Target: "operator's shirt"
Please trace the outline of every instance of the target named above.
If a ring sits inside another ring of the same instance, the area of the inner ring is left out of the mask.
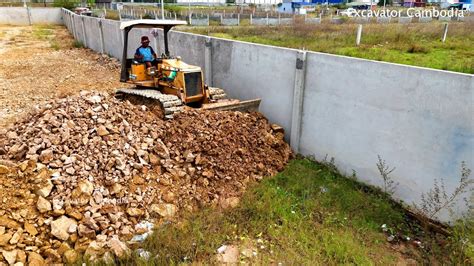
[[[146,47],[144,47],[140,46],[140,47],[136,49],[136,55],[142,55],[143,57],[142,62],[150,62],[154,60],[153,56],[154,52],[154,51],[150,46]]]

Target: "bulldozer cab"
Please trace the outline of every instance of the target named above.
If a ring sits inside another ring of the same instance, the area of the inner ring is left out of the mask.
[[[129,79],[128,70],[132,65],[134,58],[127,58],[128,54],[128,42],[129,32],[134,28],[159,28],[163,30],[164,52],[164,57],[169,57],[170,55],[168,45],[168,32],[175,26],[181,25],[185,25],[188,23],[186,21],[172,20],[161,20],[144,19],[140,20],[136,20],[124,22],[120,23],[120,29],[123,30],[124,42],[122,58],[121,71],[121,76],[120,80],[125,83]],[[156,48],[155,46],[151,48]]]
[[[200,108],[212,110],[227,110],[250,111],[257,111],[261,100],[257,99],[242,101],[235,99],[227,99],[227,95],[223,89],[210,87],[205,84],[203,74],[201,67],[188,64],[182,61],[180,57],[171,57],[169,52],[168,43],[168,32],[175,26],[188,24],[184,21],[172,20],[135,20],[121,23],[120,28],[123,32],[124,36],[124,43],[121,68],[121,74],[120,81],[126,83],[135,85],[135,88],[124,88],[116,91],[116,95],[123,98],[128,97],[135,97],[151,99],[158,101],[163,111],[166,118],[172,118],[174,113],[180,112],[184,107]],[[164,53],[161,57],[157,58],[157,65],[151,67],[142,62],[138,62],[133,58],[127,58],[128,54],[128,46],[129,32],[134,28],[159,28],[163,29]]]

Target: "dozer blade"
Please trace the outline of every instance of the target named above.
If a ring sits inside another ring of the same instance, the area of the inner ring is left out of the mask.
[[[252,100],[243,101],[235,100],[224,100],[214,103],[204,104],[202,108],[202,109],[209,110],[231,111],[252,112],[258,112],[261,99],[254,99]]]

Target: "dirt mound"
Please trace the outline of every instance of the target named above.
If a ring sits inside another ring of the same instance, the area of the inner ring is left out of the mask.
[[[13,128],[0,132],[0,159],[13,161],[15,165],[0,166],[0,191],[4,198],[0,210],[0,247],[9,252],[21,253],[38,260],[44,259],[48,262],[71,262],[82,251],[91,256],[101,256],[109,249],[119,257],[128,250],[125,243],[139,242],[145,237],[152,223],[156,224],[176,217],[182,210],[194,210],[203,205],[213,205],[230,206],[234,205],[249,183],[275,173],[283,168],[291,155],[290,147],[284,142],[282,133],[277,133],[262,115],[236,112],[214,112],[189,110],[170,121],[163,121],[147,107],[120,101],[106,94],[83,92],[78,96],[65,98],[51,102],[32,112],[29,119],[15,124]],[[29,233],[26,227],[36,229],[36,234]],[[18,235],[18,241],[11,241],[13,235]],[[10,193],[17,183],[18,191]],[[8,239],[2,246],[1,238]],[[7,253],[5,259],[14,255]],[[5,226],[7,222],[16,226]]]
[[[77,49],[72,47],[73,39],[64,27],[57,26],[30,26],[22,27],[0,26],[0,53],[2,57],[0,61],[0,83],[2,87],[0,91],[0,128],[6,127],[23,116],[30,107],[39,104],[43,104],[49,100],[68,95],[75,94],[82,90],[110,91],[115,88],[128,86],[119,82],[120,70],[119,61],[106,55],[100,55],[88,49]]]

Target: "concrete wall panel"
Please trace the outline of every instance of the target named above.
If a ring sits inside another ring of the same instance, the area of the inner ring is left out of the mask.
[[[379,186],[383,183],[376,167],[377,155],[383,156],[387,163],[396,168],[392,175],[400,184],[395,196],[409,203],[419,202],[421,194],[433,187],[434,178],[444,178],[448,189],[453,189],[459,179],[461,162],[465,160],[469,168],[474,169],[474,110],[473,105],[474,93],[474,76],[435,70],[318,53],[308,53],[307,64],[306,87],[304,97],[302,130],[299,148],[306,155],[313,155],[318,159],[334,157],[337,165],[345,174],[351,174],[353,169],[363,181]]]
[[[104,48],[106,53],[116,58],[121,59],[122,57],[122,37],[120,36],[121,32],[119,29],[120,22],[111,20],[102,20],[102,24],[104,41]]]
[[[213,85],[225,89],[229,96],[241,99],[263,98],[260,109],[271,121],[279,124],[285,128],[286,136],[290,135],[294,80],[296,60],[296,50],[275,47],[213,38],[212,43],[212,75]]]
[[[23,7],[0,7],[0,24],[19,25],[42,24],[63,24],[60,8],[31,8],[27,9]]]
[[[206,36],[192,34],[180,32],[171,31],[169,34],[169,40],[170,44],[169,46],[170,54],[176,56],[180,56],[186,62],[190,64],[200,66],[204,72],[208,71],[205,68],[205,48]]]
[[[29,25],[29,21],[27,9],[26,9],[22,7],[9,7],[7,8],[3,7],[1,8],[0,9],[0,24],[19,25]]]
[[[57,25],[63,24],[61,13],[61,9],[59,8],[44,8],[37,7],[33,8],[30,8],[31,18],[31,23],[34,24],[59,24]]]
[[[85,45],[86,43],[86,41],[84,33],[84,29],[82,23],[82,16],[74,16],[73,18],[74,32],[75,30],[77,40],[81,42],[81,43]]]
[[[84,17],[84,23],[87,41],[87,46],[92,49],[96,51],[101,51],[101,42],[100,35],[99,20],[91,17]]]

